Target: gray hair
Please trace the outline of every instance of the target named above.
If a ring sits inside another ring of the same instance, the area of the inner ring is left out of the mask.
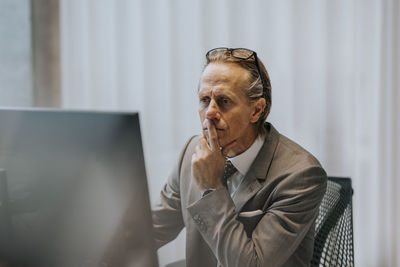
[[[271,85],[269,76],[267,71],[262,61],[258,58],[259,65],[260,69],[264,74],[267,80],[266,88],[264,92],[264,90],[261,78],[256,65],[255,59],[252,58],[244,60],[233,57],[229,51],[219,51],[208,56],[205,64],[203,70],[211,63],[231,63],[236,64],[240,66],[249,72],[248,87],[244,88],[244,92],[247,96],[250,103],[254,102],[260,98],[264,97],[266,101],[266,106],[262,114],[257,122],[257,128],[259,133],[261,134],[265,133],[264,122],[265,124],[266,119],[270,112],[272,102],[271,91]]]

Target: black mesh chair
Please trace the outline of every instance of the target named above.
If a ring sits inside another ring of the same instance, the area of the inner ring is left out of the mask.
[[[352,213],[352,199],[353,191],[350,178],[328,177],[327,189],[319,209],[319,214],[316,220],[316,229],[314,247],[313,257],[311,262],[311,266],[354,266],[353,226]]]

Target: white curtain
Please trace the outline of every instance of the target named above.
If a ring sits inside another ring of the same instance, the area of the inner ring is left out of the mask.
[[[156,198],[185,140],[191,135],[200,133],[200,125],[197,113],[196,89],[206,50],[217,46],[246,47],[256,50],[269,71],[272,80],[273,96],[272,112],[269,119],[279,131],[302,145],[317,157],[331,176],[347,176],[352,178],[354,190],[353,204],[354,212],[355,256],[357,266],[400,266],[400,180],[400,107],[399,79],[400,75],[400,8],[398,0],[377,1],[363,0],[244,1],[236,0],[170,0],[96,0],[61,0],[62,100],[64,108],[115,110],[136,110],[140,112],[146,164],[152,202]],[[184,235],[178,241],[160,250],[160,265],[184,257]]]
[[[34,103],[32,80],[32,62],[31,39],[32,34],[31,30],[30,11],[30,0],[24,0],[17,1],[11,0],[1,0],[0,3],[0,89],[0,106],[4,107],[27,106],[32,106]]]

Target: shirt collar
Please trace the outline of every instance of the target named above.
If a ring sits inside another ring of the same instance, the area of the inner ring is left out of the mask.
[[[257,155],[263,145],[264,141],[264,136],[260,135],[259,135],[248,149],[242,153],[234,157],[230,158],[228,158],[239,172],[241,174],[244,176],[246,174]]]

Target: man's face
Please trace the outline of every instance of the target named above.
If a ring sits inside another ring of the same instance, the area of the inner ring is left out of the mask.
[[[216,127],[219,143],[222,148],[230,147],[227,152],[227,156],[232,157],[244,152],[253,142],[257,134],[256,128],[254,123],[257,122],[259,116],[254,116],[256,111],[254,103],[249,103],[248,98],[245,94],[243,89],[249,86],[247,82],[249,73],[244,69],[236,64],[228,63],[210,63],[205,69],[202,75],[198,94],[199,98],[199,113],[202,125],[203,135],[208,139],[207,119]]]

